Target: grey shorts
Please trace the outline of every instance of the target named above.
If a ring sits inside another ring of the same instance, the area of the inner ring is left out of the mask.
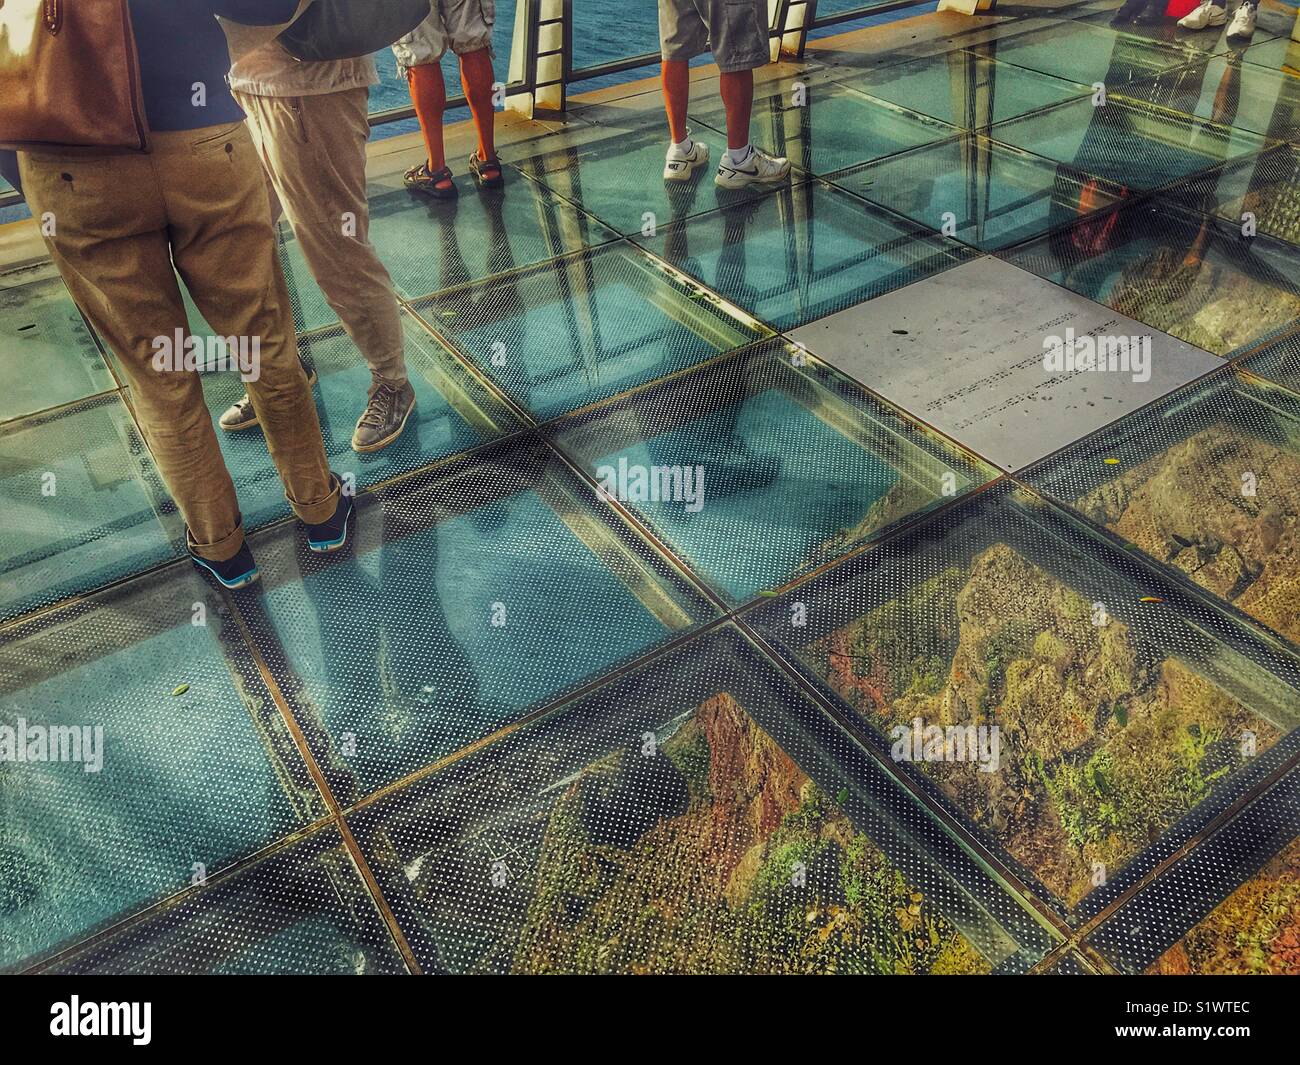
[[[495,0],[431,0],[431,14],[411,32],[393,44],[392,49],[396,58],[399,77],[405,77],[411,67],[439,62],[449,47],[456,55],[463,55],[490,47],[495,15]]]
[[[769,62],[769,39],[767,25],[767,0],[658,0],[658,9],[662,59],[667,60],[688,60],[711,50],[716,65],[723,73],[753,69]]]

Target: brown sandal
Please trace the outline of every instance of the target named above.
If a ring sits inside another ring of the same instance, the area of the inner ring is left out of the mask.
[[[476,150],[469,158],[469,168],[479,187],[494,189],[501,188],[504,184],[504,174],[499,160],[495,157],[485,160],[480,160]],[[490,174],[493,170],[496,174]]]
[[[452,172],[445,166],[437,172],[430,171],[426,161],[406,171],[404,175],[404,182],[407,188],[426,194],[436,199],[445,200],[456,198],[459,191],[454,183]],[[446,188],[438,187],[441,182],[448,183]]]

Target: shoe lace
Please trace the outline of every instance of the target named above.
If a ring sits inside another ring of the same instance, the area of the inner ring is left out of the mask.
[[[360,420],[361,425],[381,427],[390,420],[392,412],[397,396],[397,389],[386,383],[381,383],[371,397]]]

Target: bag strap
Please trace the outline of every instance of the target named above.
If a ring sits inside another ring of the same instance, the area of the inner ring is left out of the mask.
[[[63,0],[43,0],[43,20],[45,27],[51,35],[58,35],[63,22],[64,8]]]

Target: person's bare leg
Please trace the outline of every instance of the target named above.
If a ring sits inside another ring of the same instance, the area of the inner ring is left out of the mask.
[[[492,100],[493,71],[490,52],[486,47],[459,57],[462,85],[472,114],[478,138],[478,156],[481,161],[493,160],[497,157],[494,142],[494,123],[495,113]]]
[[[689,66],[685,60],[663,60],[662,65],[661,76],[664,102],[672,141],[678,145],[687,138],[687,111],[689,103]]]
[[[439,172],[445,165],[445,154],[443,142],[443,114],[445,109],[446,93],[442,72],[439,64],[435,62],[411,67],[407,75],[409,89],[426,147],[428,169],[433,173]],[[451,183],[444,181],[440,187],[445,187]]]
[[[753,70],[735,72],[725,72],[720,75],[720,91],[726,114],[728,148],[734,150],[742,149],[750,143],[750,127],[754,90]]]

